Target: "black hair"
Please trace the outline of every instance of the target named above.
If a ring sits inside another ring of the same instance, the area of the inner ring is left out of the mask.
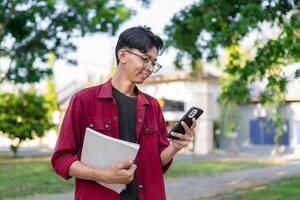
[[[164,45],[162,39],[157,35],[156,35],[152,32],[150,27],[144,26],[136,26],[138,27],[134,27],[127,29],[120,34],[117,43],[115,50],[115,54],[117,62],[117,66],[119,64],[118,53],[119,50],[123,48],[134,48],[139,50],[140,52],[145,53],[152,47],[156,47],[158,51],[158,55],[162,54],[164,50]]]

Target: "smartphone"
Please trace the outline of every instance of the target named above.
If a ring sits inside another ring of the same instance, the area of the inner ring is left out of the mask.
[[[188,125],[186,126],[191,127],[192,123],[192,118],[195,118],[196,120],[202,115],[203,111],[202,109],[195,107],[191,107],[185,115],[179,120],[168,134],[168,138],[175,139],[180,139],[171,135],[171,132],[177,132],[175,133],[185,134],[185,132],[184,128],[181,124],[182,120],[183,121]]]

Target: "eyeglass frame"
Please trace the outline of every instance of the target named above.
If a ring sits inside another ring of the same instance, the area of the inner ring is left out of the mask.
[[[147,58],[143,57],[143,56],[133,52],[127,49],[124,49],[125,51],[141,58],[144,62],[144,67],[148,67],[145,65],[149,65],[150,64],[152,68],[153,66],[153,71],[151,72],[156,73],[163,67],[158,63],[156,61],[154,65],[153,62],[150,56],[146,55],[144,55],[148,57]],[[148,62],[145,60],[149,60]]]

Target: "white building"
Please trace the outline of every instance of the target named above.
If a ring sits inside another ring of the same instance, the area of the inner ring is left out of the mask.
[[[195,106],[199,107],[204,110],[203,115],[199,118],[197,127],[195,131],[194,144],[192,147],[194,152],[204,154],[211,152],[213,149],[213,120],[217,119],[218,115],[218,106],[217,99],[220,91],[218,78],[211,75],[207,75],[200,78],[199,77],[195,78],[188,74],[178,74],[180,75],[155,76],[148,79],[140,88],[143,91],[158,99],[162,102],[163,113],[169,129],[171,129],[174,125],[187,111],[190,107]]]

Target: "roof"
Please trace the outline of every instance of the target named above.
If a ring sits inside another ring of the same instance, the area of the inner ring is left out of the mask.
[[[151,76],[144,82],[145,84],[162,83],[172,82],[185,81],[214,81],[218,83],[219,83],[219,78],[216,76],[211,75],[199,76],[197,77],[193,76],[189,73],[190,74],[184,74],[170,75],[166,75],[162,76],[162,75]]]

